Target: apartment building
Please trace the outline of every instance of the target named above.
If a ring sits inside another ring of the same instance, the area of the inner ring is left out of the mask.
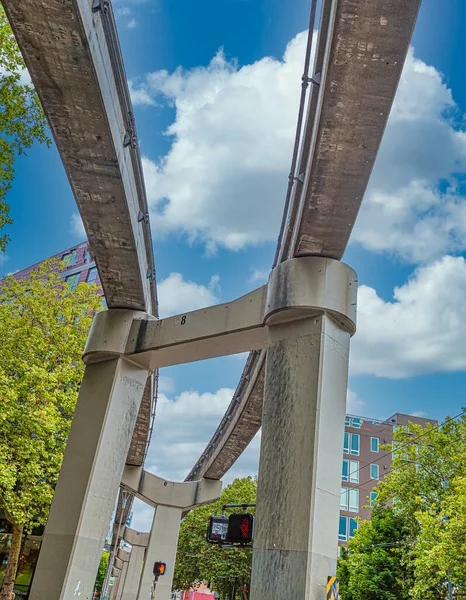
[[[400,413],[396,413],[386,421],[382,421],[359,416],[347,415],[345,421],[344,447],[343,454],[339,533],[338,538],[339,545],[346,545],[349,539],[353,537],[358,525],[358,518],[369,520],[371,511],[370,507],[375,497],[374,487],[391,471],[392,457],[391,453],[381,449],[383,445],[392,443],[394,432],[397,426],[406,425],[410,422],[424,426],[428,423],[436,424],[436,421]]]

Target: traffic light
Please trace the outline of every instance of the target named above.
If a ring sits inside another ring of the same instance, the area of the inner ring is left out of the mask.
[[[153,572],[156,580],[157,580],[159,576],[164,575],[166,570],[166,564],[162,562],[156,562],[154,563]]]
[[[238,543],[247,544],[252,542],[253,538],[254,516],[248,513],[244,513],[240,514],[231,514],[228,519],[227,542],[232,543]]]
[[[228,518],[221,516],[210,516],[207,533],[207,542],[212,543],[221,544],[226,542],[227,533],[228,525]]]

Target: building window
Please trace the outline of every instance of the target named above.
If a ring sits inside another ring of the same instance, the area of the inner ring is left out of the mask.
[[[360,435],[358,434],[351,434],[351,452],[349,452],[353,455],[357,455],[358,457],[360,450]]]
[[[370,475],[371,479],[379,479],[379,465],[377,464],[371,464],[370,467]]]
[[[76,263],[77,255],[77,251],[75,250],[70,251],[72,252],[67,253],[62,256],[62,261],[64,262],[66,267]]]
[[[350,426],[351,421],[350,417],[346,416],[345,419],[345,426],[348,427]]]
[[[71,289],[71,291],[75,291],[79,282],[80,274],[78,273],[66,277],[65,282],[70,285]]]
[[[370,507],[373,507],[374,503],[377,493],[375,491],[371,491],[370,494]]]
[[[350,461],[350,482],[355,483],[359,483],[359,462],[357,461]]]
[[[354,537],[355,533],[355,532],[358,528],[358,520],[355,518],[351,518],[353,517],[349,518],[349,538],[350,538]]]
[[[347,511],[348,509],[348,488],[344,487],[341,487],[341,495],[340,506],[340,510],[344,510]]]
[[[84,254],[84,262],[87,263],[91,262],[92,258],[89,249],[89,247],[86,247]]]
[[[349,511],[354,512],[358,512],[359,510],[359,490],[357,489],[350,489],[349,492]]]
[[[105,297],[103,297],[102,300],[102,307],[105,308],[107,307],[107,302]]]
[[[352,427],[355,428],[361,428],[363,419],[359,418],[353,418],[352,421]]]
[[[97,269],[98,268],[94,267],[90,269],[89,269],[86,281],[90,284],[90,283],[94,283],[96,282],[97,274],[98,274]]]
[[[375,437],[371,437],[371,451],[374,452],[379,452],[379,438]]]
[[[343,459],[342,472],[342,481],[343,481],[347,482],[349,479],[349,460],[347,459]]]
[[[345,432],[344,435],[344,452],[345,454],[349,454],[349,435],[351,435],[347,432]]]
[[[339,530],[338,539],[341,541],[346,541],[347,539],[347,517],[343,516],[340,516],[339,526]]]

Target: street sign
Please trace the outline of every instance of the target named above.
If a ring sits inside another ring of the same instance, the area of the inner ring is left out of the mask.
[[[327,600],[339,600],[339,583],[338,579],[334,576],[329,576],[327,580],[327,594],[326,596]]]
[[[109,580],[109,586],[113,586],[115,583],[115,577],[110,577]]]
[[[220,544],[225,543],[227,539],[228,521],[228,517],[218,516],[213,516],[209,518],[209,523],[207,533],[207,541],[211,543],[215,543]]]

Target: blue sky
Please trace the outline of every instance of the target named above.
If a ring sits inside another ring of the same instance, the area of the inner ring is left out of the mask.
[[[132,91],[150,204],[162,313],[171,314],[236,297],[263,283],[271,267],[291,155],[305,39],[297,35],[307,28],[309,2],[277,0],[132,0],[113,0],[125,62]],[[459,30],[466,17],[466,4],[461,0],[424,0],[397,98],[360,216],[345,259],[358,273],[361,286],[359,301],[359,331],[354,339],[350,383],[350,411],[383,419],[394,412],[419,413],[442,420],[446,414],[457,414],[465,404],[466,372],[466,334],[461,312],[466,292],[466,206],[463,186],[466,167],[466,87],[461,60],[466,53],[466,40]],[[163,370],[158,420],[147,465],[165,476],[182,477],[204,446],[228,403],[243,366],[244,357],[232,357]],[[74,202],[56,150],[37,146],[18,160],[16,180],[9,196],[14,224],[7,230],[11,237],[1,268],[4,274],[18,270],[83,240]],[[234,475],[257,472],[258,439],[234,468]]]

